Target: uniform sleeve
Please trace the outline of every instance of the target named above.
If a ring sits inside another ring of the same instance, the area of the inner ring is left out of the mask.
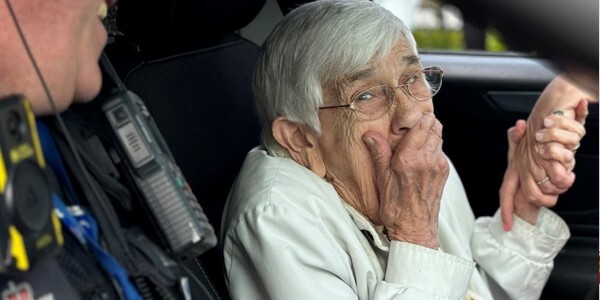
[[[232,299],[463,299],[473,270],[473,263],[445,253],[405,243],[392,242],[385,279],[379,278],[375,271],[356,272],[352,255],[347,253],[331,231],[326,228],[313,217],[301,215],[292,210],[273,206],[264,206],[247,213],[238,222],[226,235],[223,247],[226,274]],[[370,286],[365,290],[357,285],[356,280],[364,280],[368,283],[359,286]]]
[[[563,247],[570,236],[568,226],[558,215],[546,208],[541,209],[536,226],[530,224],[514,215],[514,225],[511,231],[504,232],[499,209],[493,217],[482,217],[476,221],[471,243],[474,258],[483,271],[484,275],[497,284],[490,285],[495,298],[500,297],[505,298],[507,294],[512,299],[538,299],[552,271],[554,258]],[[499,286],[499,291],[493,288]]]

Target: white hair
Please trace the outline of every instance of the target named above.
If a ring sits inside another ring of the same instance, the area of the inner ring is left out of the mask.
[[[318,115],[318,108],[323,105],[323,90],[346,76],[363,69],[374,56],[388,54],[400,37],[405,37],[416,54],[416,45],[413,37],[408,28],[394,14],[373,2],[361,0],[323,0],[302,5],[291,12],[276,26],[265,42],[258,60],[254,76],[254,94],[258,112],[264,125],[263,132],[263,143],[270,153],[279,156],[287,156],[287,152],[272,137],[271,126],[273,121],[277,116],[306,125],[318,135],[321,133]]]

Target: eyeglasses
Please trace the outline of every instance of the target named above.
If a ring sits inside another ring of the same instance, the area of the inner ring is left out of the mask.
[[[442,84],[443,70],[438,67],[433,66],[426,67],[414,73],[402,84],[396,87],[392,87],[384,85],[376,86],[370,88],[359,93],[353,97],[351,102],[347,104],[324,106],[318,109],[343,108],[348,108],[352,109],[358,118],[365,120],[374,120],[380,118],[388,112],[394,103],[396,90],[401,88],[404,92],[412,98],[418,101],[428,100],[437,94],[440,89]]]

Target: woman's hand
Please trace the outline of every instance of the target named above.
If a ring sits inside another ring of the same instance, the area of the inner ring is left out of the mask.
[[[393,150],[389,144],[383,136],[374,132],[368,132],[363,135],[363,139],[368,146],[375,164],[376,182],[379,194],[380,208],[379,213],[390,239],[407,242],[435,249],[439,247],[437,235],[440,202],[444,186],[449,173],[449,164],[442,150],[442,126],[432,113],[423,116],[418,124],[409,130]]]
[[[597,102],[597,96],[590,95],[568,80],[563,76],[557,76],[544,90],[533,109],[527,121],[527,129],[522,140],[515,148],[515,163],[517,167],[524,196],[531,201],[538,201],[552,207],[555,203],[559,194],[563,193],[574,183],[574,175],[571,171],[573,166],[564,166],[570,158],[567,152],[578,147],[579,141],[585,133],[584,127],[575,125],[563,128],[568,132],[563,133],[569,136],[563,136],[559,142],[562,146],[555,143],[549,143],[553,138],[551,134],[560,134],[553,131],[552,127],[557,128],[564,124],[557,124],[552,115],[559,111],[564,116],[584,124],[587,114],[587,99]],[[561,156],[554,160],[545,159],[551,153]],[[564,151],[558,151],[560,147],[565,147]],[[546,143],[542,148],[541,142]],[[541,130],[545,128],[549,129],[547,131]]]
[[[573,184],[575,176],[572,172],[575,162],[572,154],[579,146],[579,141],[585,133],[583,125],[587,116],[587,99],[593,102],[598,102],[597,95],[589,95],[562,76],[557,76],[546,88],[535,105],[526,124],[526,128],[519,122],[513,131],[509,131],[509,163],[500,192],[500,200],[502,216],[505,230],[510,230],[512,226],[512,212],[534,225],[541,206],[550,207],[556,204],[559,194],[563,193]],[[579,124],[567,124],[567,121],[557,121],[553,113],[560,111],[564,117],[576,120]],[[558,131],[561,127],[564,131]]]
[[[532,201],[536,200],[550,204],[556,202],[557,196],[565,192],[574,182],[574,175],[571,171],[575,163],[572,151],[577,148],[581,139],[585,134],[583,124],[572,119],[584,120],[587,115],[587,101],[581,100],[573,109],[558,108],[553,111],[560,111],[565,116],[551,115],[543,119],[541,123],[530,117],[525,135],[522,141],[515,148],[515,159],[526,198]],[[550,157],[555,159],[546,159]]]
[[[534,133],[526,132],[534,129],[523,121],[519,121],[508,133],[509,147],[509,163],[500,192],[500,200],[502,216],[505,231],[512,227],[512,212],[530,223],[535,225],[540,207],[550,207],[555,205],[559,195],[563,193],[573,184],[575,177],[572,171],[575,164],[574,153],[573,149],[577,148],[581,139],[585,134],[583,123],[588,113],[587,108],[587,101],[581,100],[571,111],[554,113],[542,120],[544,128]]]

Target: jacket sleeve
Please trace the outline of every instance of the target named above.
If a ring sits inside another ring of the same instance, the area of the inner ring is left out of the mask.
[[[493,217],[482,217],[477,219],[471,241],[471,247],[474,258],[482,270],[482,275],[486,277],[494,297],[503,299],[507,296],[513,299],[538,299],[552,271],[554,258],[563,247],[570,236],[568,226],[560,217],[548,209],[542,208],[535,226],[530,224],[513,214],[514,225],[512,230],[507,232],[503,230],[500,211],[498,210]]]
[[[408,243],[392,241],[390,249],[390,253],[385,280],[386,282],[393,283],[397,290],[399,289],[403,292],[398,294],[398,299],[464,299],[474,270],[474,262],[436,250],[431,249]]]
[[[223,247],[226,274],[232,299],[463,299],[474,267],[472,262],[441,252],[409,244],[393,241],[391,246],[385,279],[375,271],[357,272],[353,258],[336,239],[335,230],[328,230],[316,218],[299,214],[289,209],[273,206],[263,206],[255,209],[242,216],[226,235]],[[367,284],[357,284],[357,280],[366,280]]]

